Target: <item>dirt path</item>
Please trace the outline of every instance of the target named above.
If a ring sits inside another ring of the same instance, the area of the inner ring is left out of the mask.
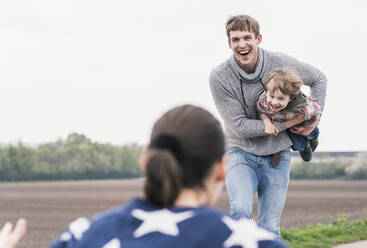
[[[0,183],[0,222],[1,226],[6,220],[14,221],[19,217],[25,217],[29,223],[29,232],[19,248],[34,248],[45,247],[62,232],[68,223],[80,216],[92,217],[94,214],[119,205],[140,194],[142,185],[142,179],[116,180],[94,181],[66,182],[14,183]],[[344,214],[351,220],[358,220],[367,218],[367,181],[357,181],[353,182],[341,181],[292,181],[289,187],[287,200],[281,223],[281,228],[296,227],[318,223],[328,223],[337,219],[338,214]],[[228,211],[228,199],[224,190],[216,207]]]

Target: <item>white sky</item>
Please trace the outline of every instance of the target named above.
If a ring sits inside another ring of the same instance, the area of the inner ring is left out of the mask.
[[[16,142],[20,140],[25,143],[43,143],[66,137],[71,132],[82,132],[94,141],[121,144],[136,142],[142,144],[147,141],[152,124],[159,115],[172,106],[184,103],[191,103],[205,107],[218,116],[210,94],[208,78],[211,69],[229,57],[231,52],[227,45],[224,24],[229,15],[245,13],[259,20],[263,37],[262,48],[285,52],[319,68],[328,76],[328,92],[326,106],[320,126],[320,151],[332,151],[367,150],[366,114],[366,87],[367,1],[306,0],[264,1],[230,0],[224,1],[202,0],[138,0],[132,1],[110,0],[99,1],[93,0],[14,0],[0,2],[0,143]]]

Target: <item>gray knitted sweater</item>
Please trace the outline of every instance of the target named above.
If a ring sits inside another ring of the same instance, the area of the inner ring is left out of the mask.
[[[311,97],[317,99],[322,109],[323,109],[325,101],[327,80],[325,75],[319,70],[306,63],[301,62],[294,58],[282,53],[271,52],[258,47],[259,51],[259,55],[255,71],[256,72],[248,74],[238,65],[233,55],[226,61],[212,70],[209,81],[211,91],[216,107],[224,122],[227,139],[227,146],[232,147],[238,147],[247,152],[260,156],[270,155],[289,148],[292,144],[287,134],[284,122],[274,122],[280,131],[278,136],[269,135],[264,132],[264,124],[260,119],[256,107],[256,101],[260,92],[264,90],[264,84],[267,77],[274,69],[282,67],[288,67],[294,69],[301,77],[305,85],[309,86],[311,90]]]

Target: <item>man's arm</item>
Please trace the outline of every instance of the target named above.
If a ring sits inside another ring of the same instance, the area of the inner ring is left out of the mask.
[[[318,126],[319,120],[318,121],[313,123],[314,124],[306,127],[293,127],[290,129],[292,133],[298,134],[299,135],[306,136],[308,135]]]
[[[318,69],[317,68],[293,58],[291,63],[289,66],[295,69],[302,79],[305,85],[309,86],[310,88],[310,96],[318,101],[322,111],[324,107],[325,103],[327,88],[327,78],[323,72],[322,72]]]
[[[217,76],[213,70],[209,78],[210,87],[214,102],[216,106],[219,113],[223,119],[227,128],[231,129],[233,131],[239,136],[246,138],[258,137],[266,135],[263,122],[261,120],[253,119],[249,119],[246,114],[241,103],[234,94],[230,90],[225,88],[224,85]],[[282,131],[286,129],[284,122],[274,122],[274,123],[279,131]]]

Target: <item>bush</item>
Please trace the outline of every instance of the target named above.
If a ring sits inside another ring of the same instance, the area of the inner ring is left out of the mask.
[[[345,163],[329,162],[331,163],[325,163],[300,162],[302,163],[292,164],[290,176],[293,179],[331,179],[344,178],[346,175],[346,169],[349,165]]]
[[[358,180],[367,179],[367,152],[360,152],[350,166],[345,169],[346,174],[346,178],[351,179],[356,179]]]
[[[81,134],[73,133],[65,141],[59,140],[54,143],[49,143],[41,145],[35,148],[25,147],[20,143],[16,146],[12,145],[0,148],[0,181],[47,180],[93,179],[116,178],[124,178],[141,176],[138,164],[139,157],[143,147],[134,144],[119,146],[115,146],[108,144],[93,143],[90,139]]]

